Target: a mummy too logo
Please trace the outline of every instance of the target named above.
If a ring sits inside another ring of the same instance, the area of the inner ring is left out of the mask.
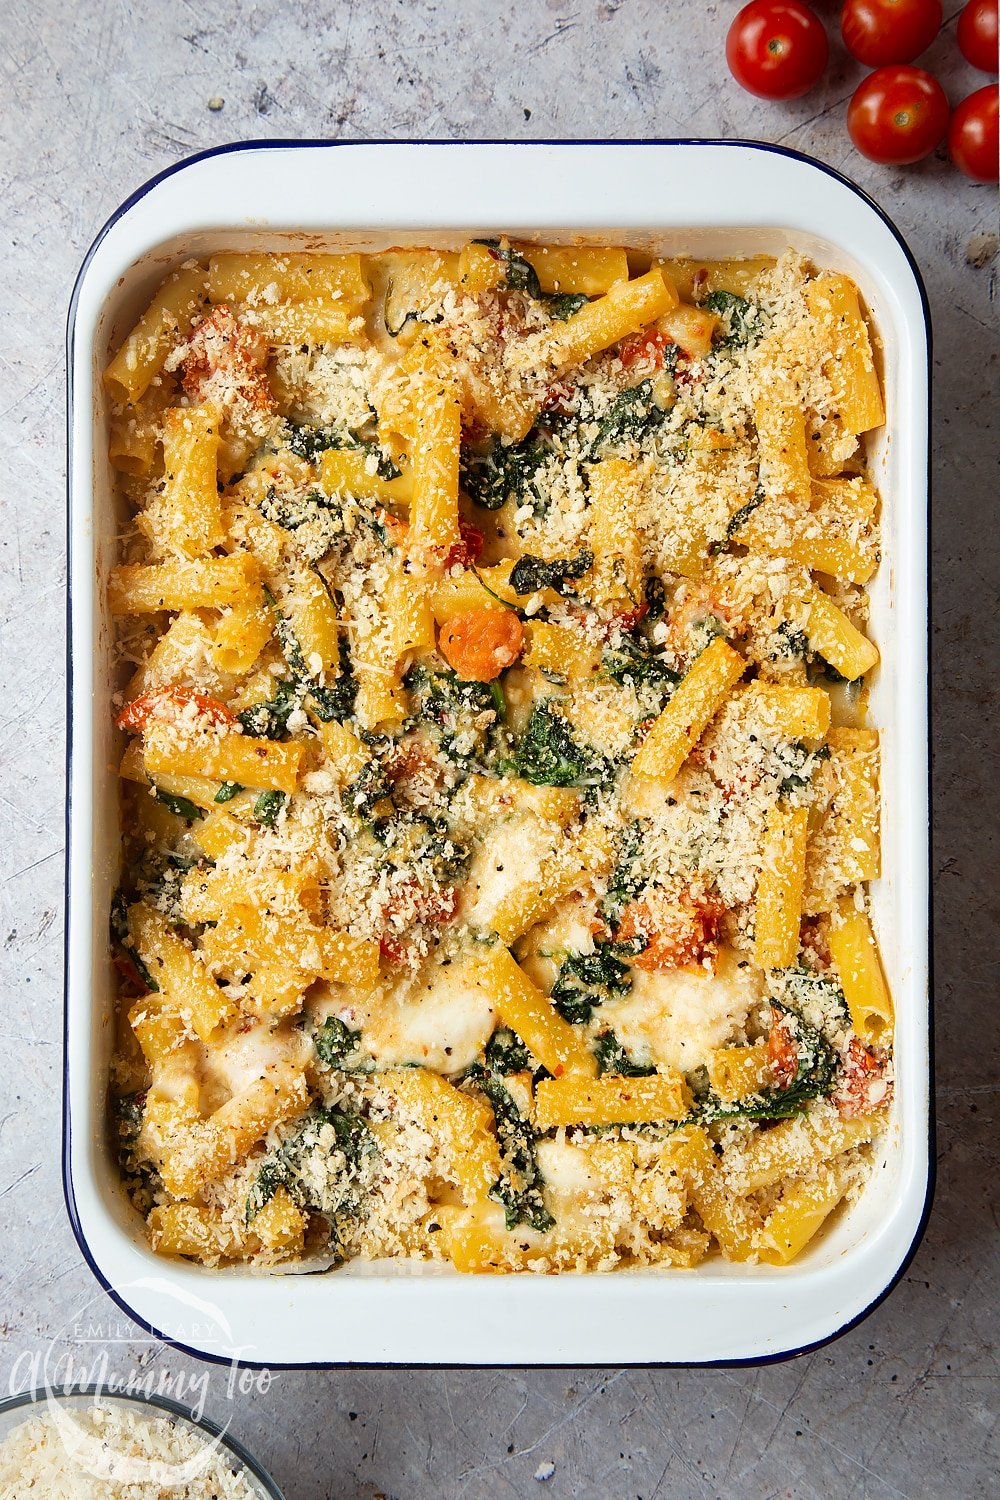
[[[178,1311],[170,1325],[178,1342],[217,1351],[225,1362],[205,1367],[164,1347],[163,1343],[131,1322],[100,1292],[55,1330],[44,1349],[21,1352],[11,1368],[8,1384],[10,1396],[34,1391],[37,1403],[24,1414],[47,1417],[50,1425],[47,1441],[61,1446],[63,1463],[82,1476],[139,1487],[138,1493],[179,1490],[212,1468],[233,1460],[224,1443],[235,1400],[268,1393],[276,1377],[268,1370],[251,1370],[240,1362],[251,1351],[234,1349],[231,1327],[221,1310],[206,1300],[152,1276],[117,1289],[127,1302],[131,1291],[152,1290],[172,1300]],[[176,1419],[175,1405],[198,1424],[207,1419],[212,1430],[203,1427],[195,1434],[181,1422],[171,1429],[158,1424]]]

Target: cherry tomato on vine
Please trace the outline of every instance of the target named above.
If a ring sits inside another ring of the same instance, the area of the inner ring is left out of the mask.
[[[981,88],[962,101],[954,110],[948,132],[948,150],[954,164],[971,179],[982,182],[997,182],[1000,175],[1000,94],[996,83]]]
[[[910,62],[927,48],[937,35],[942,23],[942,6],[939,0],[847,0],[841,11],[840,24],[844,44],[854,58],[872,68],[894,63]]]
[[[949,105],[942,87],[932,75],[921,69],[908,66],[894,65],[880,68],[866,77],[853,95],[848,110],[848,130],[857,149],[871,160],[882,164],[903,165],[919,161],[935,149],[943,139],[948,125]]]
[[[957,29],[957,42],[962,55],[975,68],[988,73],[997,73],[1000,69],[998,61],[998,0],[968,0],[961,14]]]
[[[759,97],[777,100],[789,100],[802,96],[820,80],[828,59],[829,47],[824,27],[812,11],[798,0],[751,0],[736,16],[729,29],[726,44],[727,63],[734,78],[743,88]]]

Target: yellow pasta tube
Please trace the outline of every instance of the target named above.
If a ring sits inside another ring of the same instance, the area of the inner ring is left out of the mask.
[[[191,560],[178,559],[160,563],[123,565],[113,569],[110,575],[108,597],[112,613],[123,615],[224,607],[236,603],[251,584],[259,580],[260,570],[256,560],[248,553],[239,552],[228,556],[203,558]]]
[[[716,314],[704,308],[681,302],[657,320],[657,329],[669,342],[677,344],[688,359],[697,360],[705,358],[711,350],[714,336],[719,326],[720,320]]]
[[[406,717],[407,709],[406,699],[397,673],[358,660],[355,665],[357,688],[354,710],[355,717],[363,729],[372,731],[382,726],[398,724]]]
[[[261,587],[257,585],[249,588],[242,597],[223,611],[217,625],[212,646],[213,658],[220,671],[239,677],[244,676],[253,668],[273,633],[274,619]]]
[[[230,848],[238,844],[248,846],[253,831],[231,814],[235,799],[231,799],[227,804],[218,805],[193,827],[192,836],[198,846],[210,859],[217,860]],[[247,800],[253,801],[252,792]]]
[[[438,1074],[419,1068],[388,1071],[377,1076],[377,1082],[392,1095],[447,1152],[454,1175],[470,1203],[484,1197],[501,1175],[499,1146],[493,1130],[493,1115],[486,1103],[458,1089]]]
[[[199,615],[192,613],[179,613],[169,624],[167,628],[158,638],[149,655],[130,680],[125,694],[126,702],[156,688],[185,681],[191,671],[191,663],[203,661],[212,655],[212,636]]]
[[[762,855],[762,866],[757,889],[754,946],[754,962],[763,970],[794,965],[799,949],[808,829],[808,809],[779,802],[768,810]]]
[[[155,1206],[151,1211],[147,1222],[151,1247],[156,1254],[191,1257],[210,1265],[222,1260],[248,1260],[264,1251],[283,1258],[302,1254],[306,1220],[285,1188],[279,1186],[267,1203],[254,1217],[251,1229],[237,1233],[233,1223],[220,1212],[192,1202],[180,1202]]]
[[[824,573],[832,577],[860,584],[868,582],[876,570],[878,559],[874,547],[860,546],[834,535],[821,536],[808,533],[795,538],[787,551],[790,557],[811,570]]]
[[[327,679],[336,679],[340,671],[339,626],[337,611],[325,581],[315,569],[304,568],[295,575],[290,594],[286,602],[291,627],[300,646],[307,668],[313,676],[325,675]]]
[[[269,343],[279,345],[292,345],[357,342],[364,338],[365,331],[364,318],[354,309],[344,305],[325,302],[295,302],[272,305],[259,303],[246,313],[248,321],[265,335]]]
[[[596,602],[606,604],[621,599],[633,607],[642,602],[644,579],[642,544],[636,520],[644,475],[639,467],[623,459],[607,459],[590,467],[588,474],[590,510],[590,545],[595,557],[592,592]]]
[[[885,1041],[887,1033],[891,1031],[893,1012],[891,999],[883,975],[878,951],[867,912],[857,907],[852,898],[845,898],[838,902],[832,918],[829,935],[830,953],[837,970],[855,1029],[864,1041],[877,1044]]]
[[[781,401],[769,396],[756,401],[755,414],[762,482],[769,493],[790,497],[807,507],[811,492],[811,476],[808,462],[804,412],[797,402]]]
[[[411,352],[415,355],[411,389],[415,433],[412,452],[413,494],[410,510],[411,535],[418,548],[431,549],[443,556],[460,541],[458,522],[459,462],[461,435],[461,411],[454,382],[442,373],[442,361],[438,353],[420,343]]]
[[[408,651],[432,649],[435,641],[433,616],[429,597],[424,581],[398,567],[390,573],[383,600],[383,608],[387,632],[386,651],[386,663],[394,668]]]
[[[522,662],[527,666],[558,675],[573,683],[586,681],[601,669],[601,655],[598,649],[587,642],[580,632],[567,627],[542,621],[532,621],[526,628],[528,643]]]
[[[808,615],[805,627],[810,646],[835,668],[843,677],[853,681],[863,676],[875,666],[880,658],[878,649],[821,590],[813,588],[808,595]]]
[[[313,715],[313,725],[323,746],[327,760],[344,784],[354,780],[368,760],[369,754],[362,742],[350,729],[335,720],[323,721]]]
[[[193,924],[218,921],[233,904],[263,906],[275,912],[303,915],[303,902],[310,892],[315,893],[319,878],[315,868],[305,865],[289,870],[273,868],[256,869],[246,862],[238,866],[225,868],[194,867],[185,877],[181,889],[181,910],[186,922]]]
[[[831,1118],[823,1117],[818,1120],[813,1116],[779,1122],[764,1132],[756,1133],[740,1147],[735,1168],[725,1161],[726,1172],[736,1192],[746,1194],[771,1186],[787,1177],[798,1175],[827,1160],[873,1139],[880,1129],[880,1116],[872,1115],[843,1120],[834,1114]]]
[[[164,477],[160,517],[156,526],[158,537],[167,550],[178,552],[190,558],[201,557],[224,544],[225,540],[218,490],[219,415],[211,406],[166,409],[163,419]]]
[[[522,1271],[544,1257],[550,1268],[558,1265],[568,1270],[579,1264],[593,1265],[607,1259],[615,1250],[616,1228],[613,1218],[598,1219],[575,1214],[559,1218],[549,1230],[542,1232],[521,1225],[513,1230],[506,1230],[502,1211],[493,1204],[481,1203],[456,1215],[449,1214],[442,1225],[448,1253],[457,1271],[476,1274]]]
[[[821,740],[825,738],[830,727],[831,703],[829,696],[823,689],[756,681],[739,691],[745,695],[752,713],[761,720],[767,731],[792,740]]]
[[[824,274],[809,282],[805,289],[806,305],[819,326],[820,347],[836,351],[824,361],[823,369],[833,388],[832,405],[847,432],[858,435],[884,424],[885,409],[867,325],[861,313],[857,288],[848,277],[838,274]]]
[[[461,378],[465,401],[478,425],[513,442],[522,440],[532,428],[538,412],[537,400],[529,393],[516,388],[509,380],[490,378],[472,362],[468,362],[461,368]]]
[[[760,1216],[751,1204],[733,1195],[707,1134],[700,1128],[693,1128],[674,1143],[673,1161],[676,1169],[685,1175],[693,1203],[704,1226],[717,1240],[726,1258],[738,1262],[746,1261],[757,1251],[762,1227]]]
[[[628,280],[628,258],[624,248],[577,246],[522,246],[517,249],[535,269],[542,293],[578,294],[594,297],[606,294],[616,284]]]
[[[255,1215],[252,1222],[252,1232],[264,1250],[274,1254],[279,1253],[285,1256],[301,1255],[307,1220],[284,1187],[279,1186],[269,1200]]]
[[[682,257],[659,262],[676,285],[680,296],[689,301],[698,301],[707,293],[724,290],[737,295],[745,296],[756,279],[764,272],[774,268],[774,257],[759,256],[734,259],[704,260]]]
[[[491,566],[468,570],[455,577],[447,577],[435,586],[431,599],[433,614],[438,623],[445,623],[456,615],[477,609],[488,608],[500,603],[515,606],[524,602],[524,596],[519,595],[509,581],[516,559],[510,558]],[[547,587],[537,591],[540,601],[547,605],[558,604],[560,596]]]
[[[764,500],[740,530],[738,539],[752,551],[771,556],[787,556],[811,570],[856,583],[866,583],[875,571],[879,560],[873,524],[877,496],[863,479],[811,479],[812,504],[809,510],[797,503],[789,515],[781,500]]]
[[[345,490],[357,498],[392,503],[411,503],[413,490],[413,469],[408,464],[396,479],[387,480],[376,472],[369,472],[368,455],[363,449],[328,449],[321,454],[319,461],[320,482],[324,491],[330,495]]]
[[[104,373],[104,385],[115,402],[134,405],[144,394],[161,369],[172,346],[187,333],[204,292],[205,270],[196,265],[178,271],[162,286],[149,307],[118,351]]]
[[[304,747],[294,742],[280,743],[236,733],[178,735],[175,727],[154,720],[150,722],[143,736],[143,751],[146,770],[155,779],[160,773],[199,776],[216,783],[234,782],[261,790],[278,790],[290,795],[296,790]]]
[[[374,940],[358,938],[347,932],[325,929],[319,939],[323,978],[328,982],[349,985],[359,993],[369,994],[379,982],[379,943]]]
[[[475,982],[491,1000],[502,1022],[514,1030],[536,1058],[557,1078],[568,1072],[594,1078],[597,1070],[596,1060],[583,1039],[527,977],[506,947],[499,944],[484,950],[482,957],[471,971]]]
[[[307,302],[345,302],[355,305],[365,302],[371,293],[359,254],[281,253],[274,254],[228,253],[210,258],[207,280],[210,299],[214,302],[250,302],[255,304],[262,301]]]
[[[709,1079],[713,1089],[725,1101],[734,1101],[757,1093],[771,1082],[771,1073],[765,1044],[716,1049],[711,1053],[707,1068]]]
[[[541,293],[581,294],[590,297],[607,293],[614,284],[628,279],[628,260],[624,249],[597,247],[539,247],[521,244],[510,246],[513,253],[527,261],[536,272]],[[506,286],[508,278],[508,268],[504,260],[483,243],[470,242],[463,248],[459,260],[462,289],[474,295]]]
[[[189,1023],[200,1040],[207,1042],[215,1035],[221,1025],[235,1014],[235,1007],[209,975],[193,950],[170,926],[163,914],[143,903],[138,903],[129,909],[128,920],[131,940],[144,964],[159,987],[158,1008],[167,1008]]]
[[[682,1076],[676,1073],[662,1073],[643,1077],[623,1077],[608,1074],[598,1078],[565,1077],[539,1081],[535,1093],[535,1126],[540,1130],[576,1125],[612,1125],[667,1122],[682,1119],[690,1108],[690,1098]]]
[[[822,776],[829,790],[829,804],[822,822],[810,836],[807,864],[806,910],[811,913],[829,910],[837,894],[845,888],[878,877],[880,870],[879,736],[877,730],[834,727],[828,735],[830,755]]]
[[[490,245],[473,240],[462,247],[457,263],[462,291],[475,295],[501,288],[505,285],[507,277],[507,266],[499,256],[491,252]]]
[[[665,314],[678,303],[675,288],[660,270],[654,269],[634,280],[614,284],[605,295],[581,308],[554,331],[549,348],[552,361],[561,370],[581,363]]]
[[[156,386],[151,386],[137,405],[127,407],[112,416],[109,447],[109,457],[113,467],[120,473],[141,477],[149,476],[155,468],[159,454],[164,409],[175,399],[167,382],[158,382]]]
[[[778,1205],[766,1219],[760,1239],[760,1259],[770,1264],[785,1265],[795,1258],[812,1238],[844,1197],[848,1182],[844,1168],[835,1164],[821,1169],[813,1178],[791,1183],[784,1191]]]
[[[653,725],[631,765],[636,775],[657,777],[667,781],[672,780],[746,668],[746,661],[720,637],[716,637],[700,654]]]
[[[303,1075],[286,1066],[275,1073],[255,1080],[206,1119],[175,1120],[169,1108],[165,1112],[151,1090],[143,1130],[152,1125],[152,1143],[165,1187],[175,1198],[190,1198],[241,1161],[270,1128],[303,1111],[308,1106],[308,1092]]]
[[[164,1006],[159,996],[152,994],[140,999],[129,1010],[128,1019],[145,1060],[151,1069],[165,1064],[178,1049],[186,1045],[190,1039],[187,1025],[178,1012]]]
[[[172,798],[183,799],[196,807],[209,811],[217,807],[216,799],[220,782],[198,775],[173,774],[165,771],[155,777],[155,787],[157,792]],[[119,768],[119,774],[123,779],[146,785],[150,784],[151,778],[144,762],[142,741],[136,738],[128,746],[122,758]]]

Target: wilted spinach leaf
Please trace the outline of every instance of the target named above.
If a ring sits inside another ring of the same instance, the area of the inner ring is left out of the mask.
[[[513,759],[503,767],[535,785],[570,786],[601,786],[611,784],[615,775],[614,764],[596,750],[581,746],[573,739],[567,722],[543,702],[534,706],[527,725],[516,745]]]
[[[720,290],[709,294],[700,305],[722,317],[726,332],[716,338],[717,347],[742,347],[760,338],[763,331],[763,317],[759,306],[736,294]]]
[[[510,499],[519,504],[530,503],[535,509],[543,506],[543,498],[535,482],[538,471],[551,451],[536,438],[528,437],[519,443],[508,444],[496,437],[485,451],[463,446],[461,464],[461,484],[473,501],[488,510],[498,510]]]
[[[655,1067],[636,1063],[629,1055],[615,1032],[611,1030],[605,1030],[600,1033],[595,1042],[594,1049],[600,1076],[608,1073],[626,1077],[640,1077],[654,1075]]]
[[[564,959],[550,996],[557,1010],[571,1023],[589,1021],[595,1006],[599,1005],[611,996],[627,994],[631,987],[632,981],[629,966],[614,952],[611,944],[597,944],[593,954],[571,954]]]
[[[518,595],[527,595],[547,587],[562,595],[572,594],[571,583],[581,578],[592,568],[594,560],[593,552],[585,547],[575,558],[546,560],[531,554],[524,555],[516,561],[510,575],[510,585]]]

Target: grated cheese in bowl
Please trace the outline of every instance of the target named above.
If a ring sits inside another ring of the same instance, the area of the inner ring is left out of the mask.
[[[247,1453],[228,1437],[190,1415],[173,1402],[80,1393],[66,1394],[41,1391],[16,1397],[0,1411],[0,1500],[155,1500],[281,1500],[280,1491]]]

